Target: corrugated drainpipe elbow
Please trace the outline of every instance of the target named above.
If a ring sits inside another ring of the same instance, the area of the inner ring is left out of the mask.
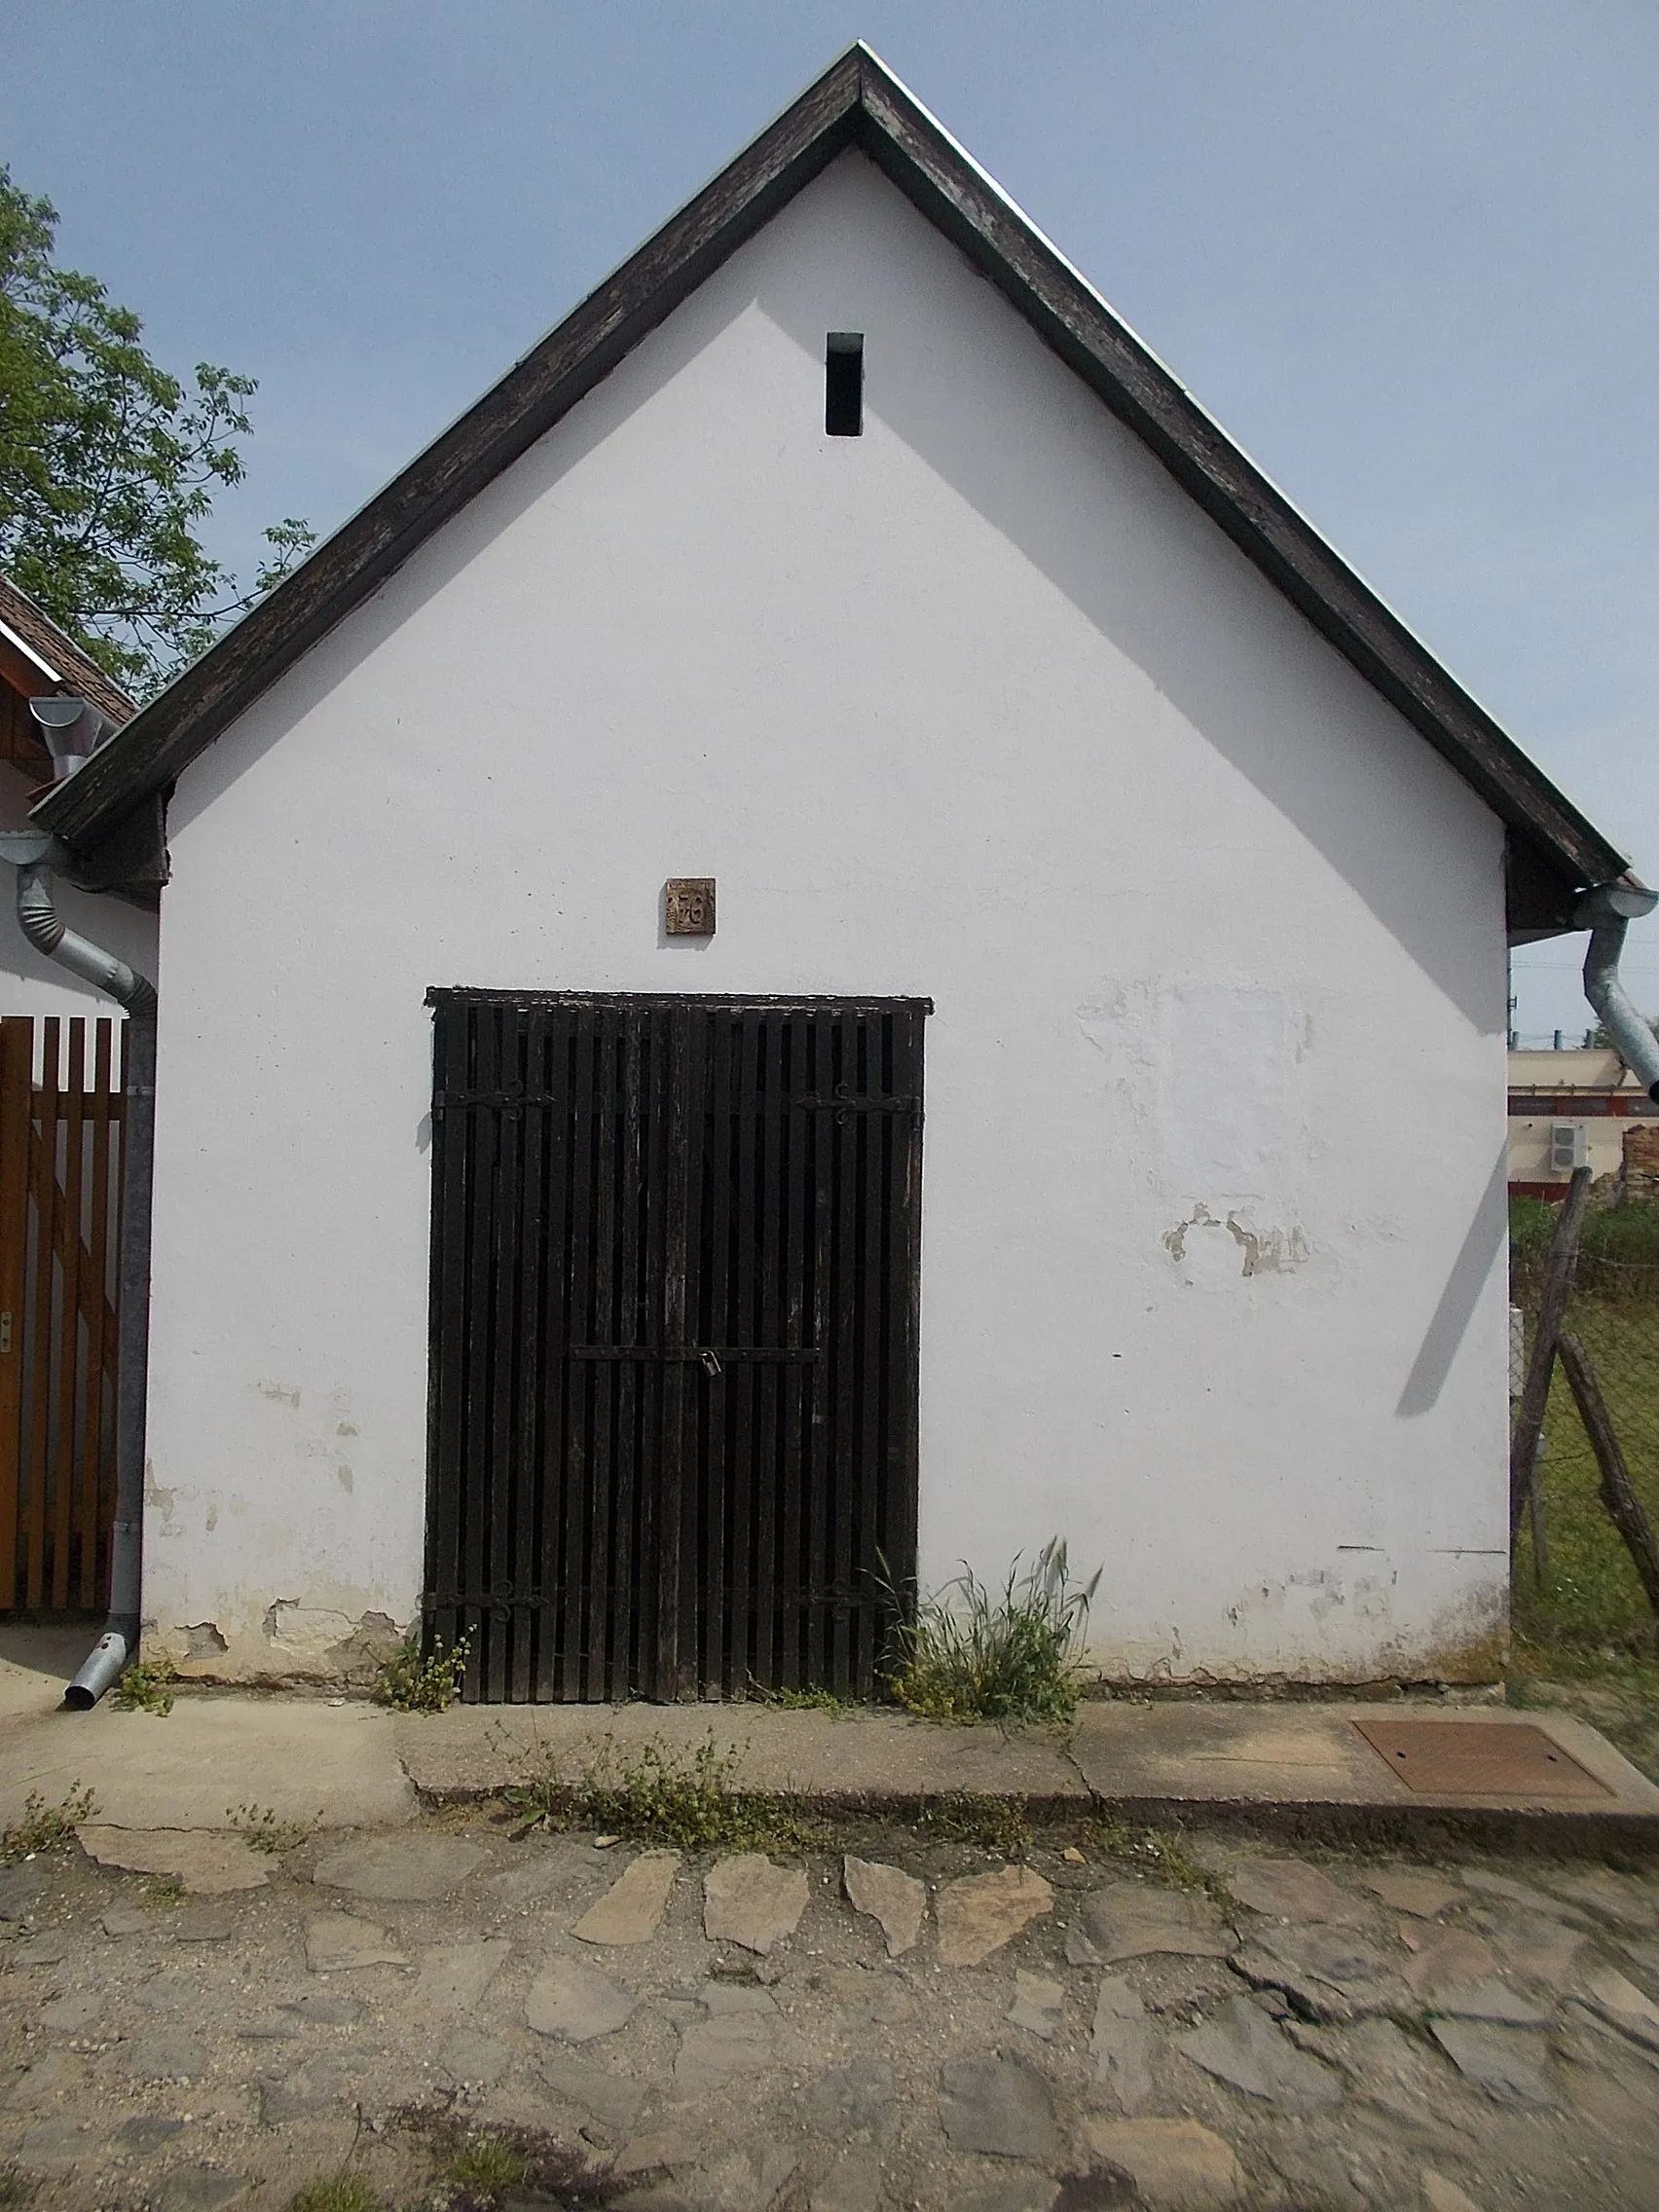
[[[1655,1101],[1659,1103],[1659,1040],[1625,991],[1617,971],[1630,919],[1651,912],[1659,896],[1642,886],[1628,882],[1598,887],[1581,900],[1574,919],[1592,931],[1583,973],[1584,992],[1623,1061]]]
[[[18,866],[17,914],[25,939],[48,958],[54,958],[134,1014],[155,1010],[156,996],[153,985],[127,964],[67,927],[55,910],[51,862],[39,861]]]

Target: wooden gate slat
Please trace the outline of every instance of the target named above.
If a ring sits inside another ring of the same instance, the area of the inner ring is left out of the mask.
[[[682,1535],[684,1519],[685,1362],[665,1357],[660,1374],[661,1424],[656,1482],[656,1539],[653,1566],[655,1618],[647,1694],[669,1703],[681,1697],[682,1561]],[[667,1063],[664,1093],[666,1146],[662,1308],[664,1347],[685,1343],[689,1185],[687,1142],[692,1023],[684,1005],[667,1010]]]
[[[82,1442],[78,1598],[82,1608],[91,1610],[99,1603],[100,1567],[98,1548],[105,1471],[104,1431],[104,1316],[107,1309],[110,1138],[109,1099],[113,1021],[100,1017],[94,1022],[92,1085],[88,1103],[91,1131],[92,1171],[88,1251],[82,1270],[88,1294],[88,1349],[82,1381]]]
[[[706,1378],[700,1387],[704,1402],[698,1480],[704,1525],[698,1632],[701,1694],[714,1699],[742,1688],[747,1679],[747,1634],[736,1593],[746,1580],[734,1545],[727,1460],[727,1423],[732,1385],[726,1375]],[[713,1013],[705,1017],[708,1074],[704,1111],[695,1121],[693,1177],[701,1222],[693,1327],[698,1341],[714,1347],[735,1341],[730,1329],[732,1023]]]
[[[776,1642],[776,1607],[779,1604],[779,1489],[765,1478],[765,1370],[756,1366],[733,1379],[742,1414],[737,1457],[742,1482],[732,1500],[732,1512],[743,1528],[755,1523],[751,1551],[755,1558],[755,1657],[751,1663],[756,1681],[775,1682],[780,1644]],[[765,1016],[751,1010],[743,1017],[737,1084],[737,1331],[746,1343],[761,1342],[761,1270],[766,1265],[758,1245],[758,1219],[765,1204],[762,1074],[765,1067]]]
[[[53,1529],[51,1601],[56,1610],[68,1608],[77,1484],[76,1446],[77,1374],[79,1355],[86,1060],[86,1019],[77,1015],[68,1019],[65,1080],[59,1102],[59,1119],[63,1133],[63,1176],[55,1203],[55,1242],[60,1276],[60,1309],[52,1482]]]
[[[636,1619],[632,1603],[637,1553],[636,1515],[642,1476],[640,1422],[644,1378],[634,1362],[620,1362],[612,1385],[615,1408],[608,1552],[594,1546],[594,1571],[608,1595],[596,1611],[589,1641],[589,1696],[625,1700],[634,1680]],[[645,1103],[650,1046],[644,1015],[630,1008],[620,1021],[616,1334],[618,1342],[645,1342],[655,1324],[644,1307],[642,1198],[646,1187]]]
[[[33,1046],[33,1019],[14,1016],[0,1019],[0,1317],[3,1346],[0,1350],[0,1608],[11,1609],[18,1600],[19,1511],[22,1491],[21,1425],[24,1398],[25,1312]]]
[[[922,1010],[907,1007],[896,1020],[894,1094],[913,1101],[910,1110],[899,1119],[894,1134],[895,1163],[887,1324],[890,1412],[884,1456],[882,1543],[900,1588],[914,1574],[917,1552],[919,1402],[915,1380],[918,1373],[922,1218],[921,1205],[924,1075]]]
[[[464,1213],[470,1116],[456,1106],[435,1110],[433,1120],[433,1211],[430,1265],[433,1336],[428,1396],[428,1529],[426,1582],[435,1604],[428,1620],[433,1636],[452,1648],[462,1634],[453,1594],[462,1587],[460,1531],[463,1486],[463,1446],[466,1253]],[[439,1008],[434,1030],[434,1080],[437,1096],[454,1098],[465,1088],[468,1014],[462,1008]]]
[[[498,1163],[492,1243],[490,1332],[489,1509],[484,1544],[485,1585],[495,1599],[486,1617],[486,1673],[490,1702],[507,1702],[517,1582],[513,1516],[513,1468],[519,1440],[516,1434],[518,1319],[524,1253],[521,1213],[524,1082],[521,1054],[522,1015],[507,1008],[496,1009],[495,1037],[497,1067],[494,1087],[503,1101],[496,1107]]]
[[[882,1441],[890,1417],[887,1365],[883,1353],[886,1314],[893,1299],[888,1244],[891,1224],[889,1161],[900,1118],[890,1114],[861,1116],[865,1151],[861,1398],[864,1417],[858,1462],[856,1510],[851,1515],[848,1547],[836,1569],[839,1585],[856,1593],[839,1612],[844,1649],[842,1664],[849,1689],[867,1697],[873,1690],[872,1620],[876,1565],[872,1541],[883,1485]],[[895,1095],[892,1050],[895,1016],[885,1013],[866,1023],[867,1086],[875,1095]]]
[[[469,1144],[466,1227],[470,1261],[466,1304],[465,1420],[462,1441],[464,1478],[461,1535],[463,1604],[458,1611],[463,1634],[472,1640],[465,1673],[468,1695],[483,1697],[487,1682],[488,1612],[484,1605],[491,1396],[492,1263],[494,1258],[498,1118],[492,1106],[467,1111]],[[493,1093],[498,1087],[497,1041],[498,1009],[488,1007],[475,1010],[469,1019],[469,1079],[479,1091]]]
[[[569,1341],[567,1307],[570,1239],[568,1169],[570,1151],[571,1082],[570,1022],[554,1012],[539,1016],[541,1081],[550,1100],[542,1124],[545,1156],[543,1343],[536,1381],[538,1413],[536,1585],[542,1598],[536,1635],[535,1696],[548,1702],[558,1695],[562,1601],[561,1541],[569,1363],[553,1355],[553,1348]]]
[[[811,1019],[792,1014],[783,1031],[788,1059],[782,1086],[792,1104],[780,1124],[786,1152],[779,1193],[781,1297],[780,1327],[784,1344],[801,1349],[818,1347],[816,1325],[808,1301],[817,1259],[812,1215],[810,1148],[816,1115],[800,1101],[813,1093]],[[790,1490],[806,1493],[810,1486],[812,1411],[815,1401],[817,1360],[783,1367],[778,1381],[783,1398],[778,1479]]]
[[[586,1509],[589,1469],[587,1449],[593,1395],[604,1382],[594,1363],[571,1362],[570,1378],[570,1413],[565,1441],[564,1506],[565,1535],[561,1654],[561,1698],[570,1703],[583,1698],[581,1655],[587,1644],[584,1589],[587,1584]],[[596,1018],[592,1009],[582,1009],[575,1019],[571,1161],[571,1218],[569,1308],[571,1342],[592,1342],[593,1312],[591,1301],[593,1130],[598,1087]],[[589,1603],[604,1603],[597,1592]]]
[[[626,1022],[601,1021],[596,1038],[596,1079],[593,1127],[594,1199],[592,1226],[592,1311],[587,1341],[594,1344],[626,1342],[621,1318],[625,1298],[618,1266],[621,1218],[626,1200],[621,1187]],[[601,1696],[611,1611],[606,1596],[610,1585],[618,1438],[620,1366],[608,1362],[599,1366],[593,1380],[586,1511],[585,1585],[591,1609],[585,1638],[588,1698]]]
[[[511,1470],[513,1533],[511,1573],[515,1592],[506,1694],[512,1703],[530,1702],[534,1696],[540,1626],[539,1510],[545,1454],[539,1423],[545,1314],[547,1241],[544,1217],[546,1134],[545,1014],[531,1009],[520,1020],[521,1085],[532,1101],[520,1108],[519,1299],[514,1355],[514,1453]]]
[[[25,1515],[27,1557],[25,1603],[32,1610],[42,1604],[45,1594],[46,1513],[53,1340],[55,1220],[58,1191],[55,1173],[60,1055],[58,1016],[46,1016],[42,1022],[42,1079],[36,1097],[31,1149],[31,1194],[34,1203],[35,1252],[33,1312],[30,1353],[32,1362],[27,1501]]]

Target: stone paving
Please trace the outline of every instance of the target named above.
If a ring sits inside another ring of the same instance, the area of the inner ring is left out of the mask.
[[[1659,2199],[1659,1868],[1288,1851],[1217,1832],[1188,1838],[1210,1889],[1173,1889],[1108,1855],[1086,1822],[1043,1834],[1017,1862],[866,1822],[837,1850],[792,1858],[603,1848],[590,1836],[513,1835],[483,1809],[262,1858],[237,1838],[87,1831],[85,1853],[0,1871],[0,2202],[118,2212],[271,2212],[315,2177],[360,2171],[387,2208],[476,2201],[444,2188],[444,2150],[468,2128],[507,2130],[538,2162],[515,2201],[707,2212],[1072,2212],[1112,2204],[1179,2212],[1585,2207],[1652,2212]]]

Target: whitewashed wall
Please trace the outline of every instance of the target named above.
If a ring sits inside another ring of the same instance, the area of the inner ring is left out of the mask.
[[[1002,1567],[1056,1530],[1104,1574],[1093,1628],[1102,1665],[1140,1676],[1420,1676],[1489,1669],[1505,1586],[1504,979],[1499,826],[1457,779],[1304,624],[1012,312],[859,156],[846,156],[187,773],[174,804],[164,929],[147,1607],[174,1651],[232,1674],[323,1665],[366,1615],[410,1616],[422,1570],[429,1174],[429,984],[932,995],[925,1150],[921,1530],[924,1577]],[[822,435],[824,332],[866,332],[866,435]],[[716,875],[720,932],[710,945],[660,938],[663,879]]]

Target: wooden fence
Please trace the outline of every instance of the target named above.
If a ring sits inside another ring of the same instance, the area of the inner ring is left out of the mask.
[[[101,1610],[105,1603],[115,1490],[115,1397],[125,1024],[112,1018],[0,1018],[0,1611],[65,1613]]]

